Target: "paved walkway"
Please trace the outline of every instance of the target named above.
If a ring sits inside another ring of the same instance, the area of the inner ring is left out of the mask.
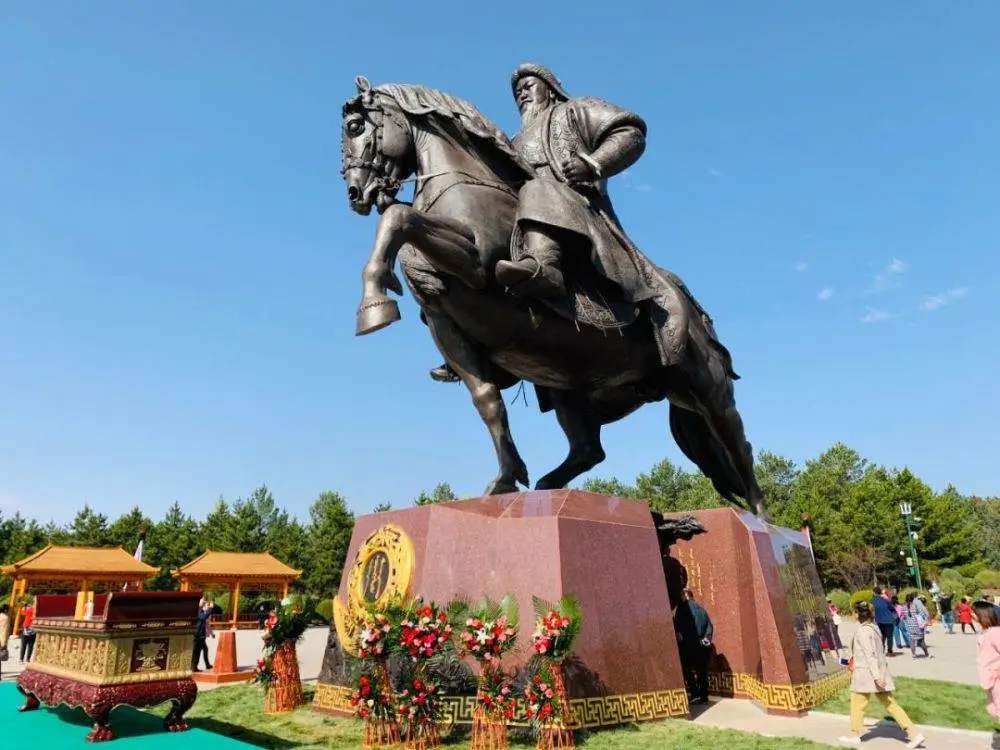
[[[768,715],[748,700],[722,699],[713,701],[695,717],[694,722],[701,725],[757,733],[765,736],[805,738],[816,742],[839,746],[838,737],[849,733],[848,716],[815,711],[802,718],[783,717]],[[930,750],[990,750],[992,739],[990,733],[922,726],[920,731],[926,736],[925,749]],[[864,750],[899,750],[904,747],[902,731],[891,721],[865,721],[870,725],[863,744]]]
[[[907,647],[902,648],[901,655],[889,659],[890,672],[895,676],[900,676],[940,680],[978,685],[976,662],[978,637],[967,633],[963,635],[956,625],[954,634],[948,634],[943,625],[935,623],[925,638],[932,658],[924,658],[918,648],[919,657],[914,658]],[[841,640],[848,648],[857,625],[855,621],[849,620],[840,626]]]

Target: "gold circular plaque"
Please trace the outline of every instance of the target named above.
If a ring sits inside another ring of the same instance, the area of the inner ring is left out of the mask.
[[[374,531],[361,545],[348,573],[346,606],[338,598],[334,597],[334,619],[342,647],[349,651],[349,644],[355,637],[366,610],[376,608],[394,598],[405,598],[409,593],[414,564],[414,554],[412,542],[402,528],[389,524]]]

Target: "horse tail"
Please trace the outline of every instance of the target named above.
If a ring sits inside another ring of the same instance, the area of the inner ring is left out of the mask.
[[[699,413],[671,404],[669,412],[670,429],[676,442],[683,452],[711,481],[717,492],[727,500],[745,507],[739,498],[748,498],[749,492],[743,479],[732,465],[725,447],[712,432],[704,417]]]

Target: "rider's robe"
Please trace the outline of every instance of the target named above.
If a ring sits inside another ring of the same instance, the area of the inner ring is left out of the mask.
[[[515,137],[513,144],[521,160],[533,169],[535,176],[520,189],[517,222],[534,222],[572,232],[588,242],[594,268],[622,290],[625,299],[644,308],[653,322],[656,339],[663,364],[672,365],[679,362],[692,334],[691,324],[703,329],[707,344],[724,356],[726,369],[731,371],[728,353],[717,344],[710,320],[677,277],[652,263],[630,240],[617,219],[607,192],[605,179],[583,185],[570,185],[559,166],[574,154],[584,154],[588,160],[599,165],[602,175],[613,175],[636,161],[644,149],[646,126],[639,116],[597,98],[581,97],[554,104]]]

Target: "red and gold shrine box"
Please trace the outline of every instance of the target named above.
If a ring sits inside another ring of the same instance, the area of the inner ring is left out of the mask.
[[[170,731],[180,731],[187,728],[182,716],[196,700],[197,689],[191,678],[191,664],[200,592],[115,592],[96,600],[94,616],[90,619],[74,619],[76,596],[39,596],[33,628],[37,638],[33,659],[17,679],[18,688],[27,699],[21,711],[38,709],[40,703],[52,706],[61,704],[82,708],[95,723],[89,738],[93,742],[113,738],[109,722],[111,710],[117,705],[149,706],[169,701],[173,704],[165,720],[165,728]]]

